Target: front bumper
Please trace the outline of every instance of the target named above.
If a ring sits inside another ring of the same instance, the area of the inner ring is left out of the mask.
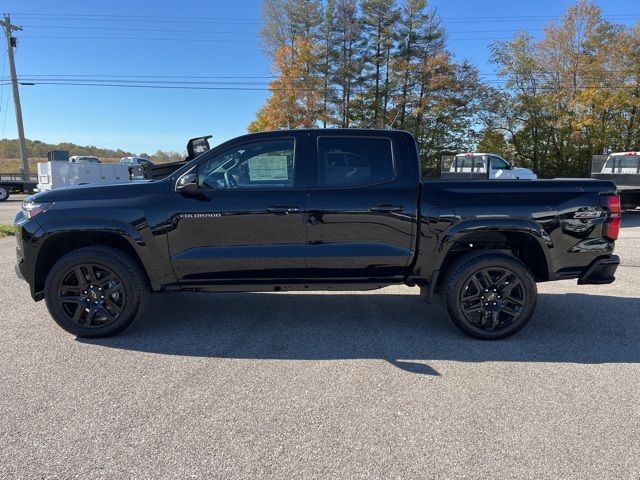
[[[578,279],[578,285],[589,284],[609,284],[615,281],[615,273],[620,263],[620,258],[616,255],[608,255],[596,259],[585,269]]]

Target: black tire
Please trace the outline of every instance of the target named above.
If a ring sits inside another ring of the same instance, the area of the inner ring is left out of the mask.
[[[145,275],[137,263],[121,250],[106,246],[91,246],[72,251],[57,261],[51,269],[45,281],[45,299],[48,310],[55,321],[66,331],[79,337],[88,338],[96,338],[112,336],[127,328],[144,307],[149,288],[149,284]]]
[[[469,336],[485,340],[494,340],[506,338],[516,333],[526,325],[534,312],[537,300],[537,289],[535,280],[529,269],[519,260],[511,255],[489,251],[480,251],[466,254],[454,262],[448,270],[443,283],[445,289],[444,296],[450,318],[456,327]]]
[[[5,201],[10,197],[10,191],[5,187],[0,186],[0,202]]]

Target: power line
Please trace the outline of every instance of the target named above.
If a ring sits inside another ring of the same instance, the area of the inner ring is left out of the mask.
[[[60,29],[69,30],[67,29],[84,30],[97,30],[120,31],[151,32],[161,32],[187,33],[191,34],[195,33],[208,34],[223,34],[258,35],[258,32],[253,31],[249,32],[227,31],[192,30],[187,32],[183,29],[168,29],[160,28],[156,29],[142,28],[116,27],[84,26],[79,26],[75,25],[71,26],[49,25],[33,25],[23,24],[22,26],[26,28]]]
[[[50,77],[68,77],[72,78],[83,77],[93,77],[116,78],[183,78],[192,79],[196,78],[203,79],[272,79],[277,77],[273,75],[261,76],[205,76],[183,75],[169,75],[165,74],[161,75],[131,75],[95,74],[26,74],[19,77],[21,78]]]
[[[217,90],[240,91],[268,91],[279,90],[266,87],[262,88],[258,87],[227,87],[219,86],[211,87],[207,86],[175,85],[158,85],[109,83],[70,82],[61,82],[39,81],[31,83],[31,85],[51,85],[74,86],[88,86],[111,87],[136,88],[163,89],[194,90]],[[289,90],[310,91],[310,89],[287,89]],[[8,84],[8,82],[3,82],[3,84]]]
[[[206,38],[187,38],[165,37],[136,37],[114,36],[68,36],[46,35],[22,35],[21,38],[42,39],[62,39],[73,40],[77,39],[84,40],[90,39],[97,40],[122,40],[147,41],[195,42],[212,43],[224,42],[243,43],[256,43],[257,40],[247,40],[231,38],[218,38],[214,39]],[[447,40],[458,41],[481,41],[485,40],[496,41],[509,41],[514,39],[512,38],[483,37],[463,38],[452,38],[447,36]],[[534,40],[540,39],[542,37],[530,37]]]
[[[261,18],[251,17],[216,17],[194,16],[172,16],[150,15],[99,14],[79,14],[75,13],[71,14],[44,12],[24,12],[22,13],[13,13],[14,16],[21,16],[29,17],[38,16],[58,18],[72,17],[87,18],[122,19],[123,18],[146,19],[159,19],[198,20],[235,21],[261,21]],[[565,18],[563,15],[495,15],[495,16],[441,17],[446,20],[466,20],[470,21],[499,19],[503,20],[529,20],[533,19],[548,20]],[[620,17],[624,18],[640,16],[640,13],[624,13],[622,14],[616,14],[602,15],[606,18],[616,18]]]
[[[164,32],[185,33],[185,30],[183,29],[166,29],[162,28],[152,29],[146,28],[114,27],[90,26],[64,25],[35,25],[23,24],[24,27],[40,29],[89,30],[123,31],[146,32]],[[523,32],[523,29],[503,29],[481,30],[468,30],[448,31],[446,33],[460,34],[477,33],[514,33]],[[250,32],[226,31],[194,30],[190,30],[186,33],[192,34],[224,34],[257,35],[260,33],[253,31]],[[545,29],[526,29],[526,32],[543,32]]]
[[[256,43],[256,40],[246,40],[230,38],[226,39],[194,39],[170,37],[134,37],[112,36],[51,36],[29,35],[22,35],[21,38],[48,39],[81,39],[86,40],[86,39],[109,40],[131,40],[154,41],[191,42],[202,42],[213,43],[222,42],[245,43]]]

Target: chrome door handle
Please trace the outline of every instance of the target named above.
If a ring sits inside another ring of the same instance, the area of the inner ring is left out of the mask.
[[[400,212],[404,210],[404,207],[400,206],[388,205],[378,205],[370,208],[370,211],[380,213],[389,213]]]
[[[299,213],[300,211],[301,210],[297,207],[291,206],[275,206],[267,208],[267,212],[275,214],[284,215],[292,213]]]

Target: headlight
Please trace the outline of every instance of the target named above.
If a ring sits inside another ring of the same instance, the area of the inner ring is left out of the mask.
[[[29,219],[31,219],[49,209],[53,204],[52,202],[40,202],[34,201],[30,196],[24,200],[22,206],[22,210],[25,216]]]

